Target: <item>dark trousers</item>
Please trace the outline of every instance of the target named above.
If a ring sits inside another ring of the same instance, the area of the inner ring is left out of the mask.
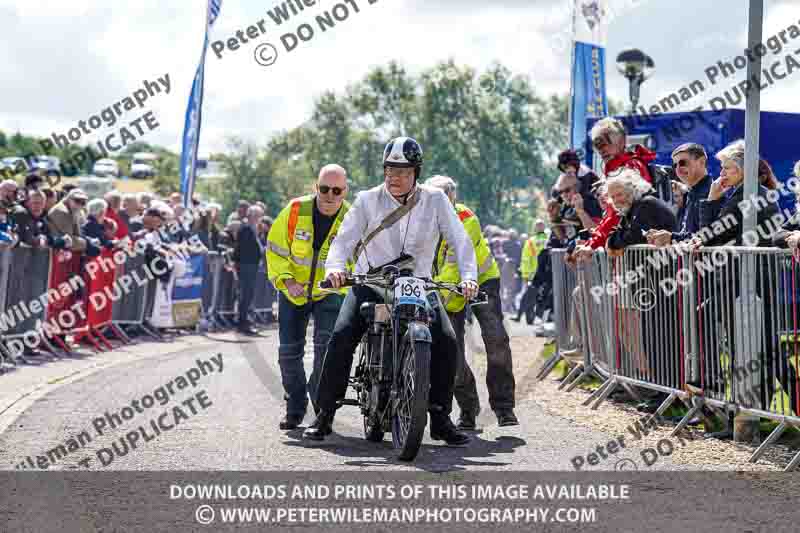
[[[342,306],[324,358],[316,399],[317,404],[321,409],[333,411],[337,406],[337,402],[345,397],[355,351],[367,328],[367,324],[360,315],[359,308],[363,302],[382,302],[381,296],[366,287],[360,286],[353,288],[347,295]],[[458,356],[458,347],[454,330],[443,307],[437,297],[434,322],[429,326],[432,338],[430,379],[431,385],[429,400],[430,406],[440,408],[445,414],[449,414],[452,408],[453,387]]]
[[[319,301],[298,306],[289,301],[283,293],[279,291],[279,363],[283,385],[287,402],[287,414],[301,416],[305,414],[309,397],[314,398],[325,349],[328,343],[344,297],[337,294],[331,294]],[[314,319],[314,356],[312,373],[307,382],[303,360],[308,322],[312,315]]]
[[[526,320],[529,325],[533,324],[536,314],[536,305],[539,291],[539,287],[530,282],[526,284],[525,292],[522,297],[518,312],[518,317],[521,318],[522,314],[525,314]]]
[[[480,324],[483,340],[487,354],[487,370],[486,381],[491,409],[515,408],[515,382],[509,336],[503,324],[503,319],[499,279],[487,280],[480,288],[488,295],[488,304],[472,306],[472,312]],[[477,413],[480,407],[475,378],[465,358],[465,309],[457,313],[449,313],[459,345],[459,358],[455,382],[454,395],[461,411]]]
[[[245,264],[243,263],[238,265],[239,295],[239,306],[238,304],[239,320],[238,325],[240,328],[249,325],[249,320],[248,315],[255,290],[256,281],[258,273],[259,264]]]

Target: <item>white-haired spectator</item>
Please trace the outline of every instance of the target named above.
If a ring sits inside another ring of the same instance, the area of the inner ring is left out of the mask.
[[[675,215],[667,204],[652,195],[653,190],[650,184],[646,181],[636,172],[626,168],[619,174],[606,181],[607,193],[611,203],[620,215],[621,219],[617,228],[610,234],[607,245],[609,249],[620,250],[628,246],[638,244],[647,244],[645,233],[650,230],[659,230],[674,231],[676,223]]]
[[[744,168],[745,146],[744,140],[736,140],[721,150],[715,155],[722,164],[720,177],[712,183],[707,200],[700,202],[700,229],[692,241],[692,245],[719,246],[733,242],[739,246],[743,244],[750,246],[770,246],[775,229],[769,227],[769,219],[779,211],[777,205],[767,200],[767,189],[759,184],[757,197],[744,201]],[[750,204],[751,211],[756,211],[758,231],[752,235],[748,234],[748,242],[743,243],[743,231],[744,215],[740,206]]]
[[[602,158],[604,162],[603,172],[606,178],[614,176],[622,169],[626,168],[634,171],[647,182],[652,183],[652,177],[647,166],[656,160],[656,153],[638,144],[629,149],[626,148],[627,134],[624,124],[620,121],[609,117],[601,120],[595,124],[590,133],[593,148]],[[608,210],[593,233],[591,248],[604,247],[611,230],[618,224],[619,214],[614,209]]]
[[[81,229],[82,236],[90,243],[97,247],[101,246],[110,249],[114,247],[116,241],[109,239],[106,233],[105,219],[105,215],[108,205],[106,201],[102,199],[92,199],[86,206],[87,215],[86,220]],[[91,256],[99,255],[100,249],[87,248],[87,254]]]
[[[4,202],[8,205],[15,203],[17,199],[17,195],[18,185],[15,180],[7,179],[0,182],[0,202]]]
[[[133,193],[127,193],[123,195],[122,204],[122,209],[119,214],[121,220],[125,223],[128,228],[129,234],[135,233],[139,231],[143,228],[142,218],[140,212],[139,200],[137,195]]]

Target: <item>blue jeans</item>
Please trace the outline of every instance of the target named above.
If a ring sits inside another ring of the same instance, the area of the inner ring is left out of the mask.
[[[283,293],[278,292],[279,342],[279,363],[283,385],[287,402],[287,416],[304,416],[308,402],[308,396],[314,399],[326,348],[344,298],[341,294],[331,294],[319,301],[298,306],[289,301]],[[314,357],[312,373],[307,383],[303,360],[308,322],[312,315],[314,319]]]

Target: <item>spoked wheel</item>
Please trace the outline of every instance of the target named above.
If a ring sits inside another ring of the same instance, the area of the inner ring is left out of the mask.
[[[397,385],[397,395],[394,406],[392,424],[392,432],[394,447],[400,450],[399,459],[409,461],[415,458],[419,450],[427,421],[427,415],[430,381],[430,343],[410,341],[407,335],[403,340],[401,348],[400,369]]]
[[[380,400],[380,385],[374,382],[370,384],[371,388],[368,392],[369,402],[369,413],[363,416],[364,429],[365,439],[372,442],[383,442],[385,432],[384,432],[381,421],[382,408]]]
[[[359,402],[363,413],[363,423],[365,439],[372,442],[382,442],[385,434],[381,422],[381,415],[385,402],[381,405],[380,384],[373,381],[370,375],[368,362],[370,357],[370,345],[366,335],[360,346],[360,356],[356,374],[356,378],[360,384]]]

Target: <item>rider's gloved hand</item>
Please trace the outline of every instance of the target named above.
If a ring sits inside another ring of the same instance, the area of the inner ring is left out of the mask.
[[[346,272],[331,272],[325,279],[330,282],[335,289],[341,288],[344,284],[346,280]]]
[[[468,300],[472,300],[477,296],[479,289],[477,282],[473,280],[466,280],[461,282],[459,286],[462,292],[464,297]]]

